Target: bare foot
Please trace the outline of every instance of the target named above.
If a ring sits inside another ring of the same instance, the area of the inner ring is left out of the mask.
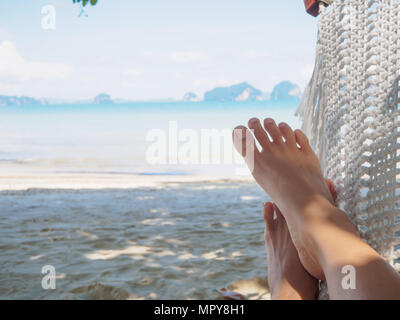
[[[264,206],[263,211],[264,219],[266,223],[265,235],[265,239],[268,261],[268,281],[272,300],[315,300],[319,290],[319,281],[313,277],[305,270],[300,261],[298,253],[293,243],[285,220],[278,208],[268,201]],[[274,220],[274,211],[277,217]]]
[[[264,119],[264,129],[258,119],[250,119],[249,128],[253,130],[255,137],[262,147],[262,152],[254,146],[254,153],[250,154],[246,149],[248,145],[255,146],[255,141],[253,136],[247,128],[242,126],[236,128],[234,132],[234,143],[237,150],[245,157],[248,164],[254,160],[254,165],[252,173],[257,182],[274,201],[283,213],[294,244],[299,254],[301,262],[306,270],[317,279],[325,279],[324,274],[316,256],[316,247],[308,237],[307,229],[311,225],[318,228],[320,220],[331,221],[336,219],[325,215],[326,210],[312,210],[316,203],[320,206],[332,206],[334,200],[324,179],[318,158],[313,151],[306,136],[299,130],[293,132],[289,125],[282,123],[278,127],[273,119]],[[271,142],[268,136],[267,132],[273,140]]]
[[[268,201],[264,206],[263,211],[264,219],[266,223],[265,234],[265,238],[268,260],[268,279],[272,300],[315,300],[319,291],[319,281],[310,275],[304,268],[300,261],[298,253],[293,243],[285,220],[278,207]],[[335,202],[337,198],[336,188],[331,180],[325,179],[326,183]],[[274,212],[276,217],[274,220]]]

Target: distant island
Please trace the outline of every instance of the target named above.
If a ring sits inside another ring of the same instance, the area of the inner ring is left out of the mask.
[[[289,81],[283,81],[275,86],[271,94],[260,90],[245,82],[226,87],[219,87],[206,92],[203,101],[216,102],[252,101],[288,101],[299,102],[301,97],[301,90],[297,85]],[[196,101],[200,101],[195,93],[187,93],[182,100],[186,102],[192,102],[194,98]]]
[[[185,102],[197,102],[201,101],[201,98],[196,95],[196,94],[192,92],[189,92],[185,94],[182,100]]]
[[[110,95],[103,93],[101,93],[95,97],[93,101],[93,104],[109,104],[113,103],[113,102]]]
[[[18,97],[16,96],[8,96],[0,95],[0,106],[12,106],[33,105],[46,105],[49,103],[44,99],[37,99],[25,96]]]
[[[238,84],[228,87],[219,87],[205,93],[204,96],[204,101],[218,101],[222,102],[229,101],[262,101],[262,91],[257,89],[245,82],[242,83]]]
[[[245,82],[225,87],[218,87],[204,93],[203,98],[193,92],[187,92],[181,100],[169,99],[163,99],[151,100],[147,102],[198,102],[202,101],[211,102],[262,101],[270,101],[299,102],[301,97],[301,91],[299,86],[289,81],[283,81],[276,85],[271,93],[264,92]],[[114,104],[138,102],[125,99],[112,99],[110,95],[106,93],[100,93],[92,99],[81,100],[65,99],[40,99],[24,96],[21,97],[0,95],[0,106],[42,105],[53,104]]]
[[[275,86],[271,94],[270,99],[272,101],[296,101],[300,100],[301,96],[301,92],[300,88],[296,85],[288,81],[284,81]]]

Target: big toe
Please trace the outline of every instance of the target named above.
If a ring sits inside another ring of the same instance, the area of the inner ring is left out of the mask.
[[[245,157],[248,150],[247,146],[251,143],[255,144],[254,138],[253,137],[251,133],[246,127],[242,126],[239,126],[234,129],[233,134],[233,142],[236,149],[243,157]]]
[[[264,220],[266,224],[266,229],[270,234],[274,231],[275,227],[274,214],[274,205],[270,202],[266,202],[264,205],[263,210],[263,214]]]
[[[247,165],[251,172],[253,172],[255,164],[256,158],[259,157],[259,152],[256,146],[255,140],[253,135],[250,130],[243,126],[239,126],[234,129],[233,134],[233,141],[235,148],[242,156],[245,160]]]

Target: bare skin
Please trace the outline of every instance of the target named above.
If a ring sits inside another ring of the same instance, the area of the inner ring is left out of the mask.
[[[279,208],[270,202],[266,202],[263,208],[263,216],[266,224],[265,231],[265,239],[268,261],[268,281],[272,300],[316,300],[319,290],[319,281],[310,275],[304,268],[300,261],[298,253],[293,243],[285,220]],[[337,198],[336,189],[332,181],[326,178],[326,182],[335,202]]]
[[[293,132],[289,125],[283,123],[277,126],[273,119],[264,119],[264,129],[258,119],[251,119],[248,127],[254,131],[254,135],[262,147],[262,152],[255,148],[253,154],[246,151],[248,145],[255,145],[254,137],[245,126],[237,127],[234,133],[234,143],[236,148],[245,158],[257,183],[266,191],[283,213],[292,239],[302,264],[309,273],[316,278],[326,280],[331,298],[336,299],[400,299],[400,276],[369,246],[358,236],[354,227],[344,212],[334,206],[333,199],[323,177],[318,159],[309,144],[307,137],[299,130]],[[353,290],[345,289],[342,285],[343,276],[342,271],[347,264],[353,266],[356,271],[357,289]],[[250,165],[254,157],[254,168]],[[272,140],[268,138],[267,131]]]
[[[280,211],[270,202],[264,204],[263,213],[266,224],[265,240],[268,260],[268,281],[272,300],[315,300],[319,290],[319,284],[318,280],[311,276],[304,268],[301,263],[296,249],[293,243],[286,223]],[[277,217],[274,220],[274,211]]]

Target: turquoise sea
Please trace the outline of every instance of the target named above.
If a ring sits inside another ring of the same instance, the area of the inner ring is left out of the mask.
[[[15,170],[49,172],[86,172],[152,174],[229,174],[224,168],[225,162],[218,166],[206,165],[198,165],[194,162],[182,163],[184,161],[161,163],[150,163],[145,155],[153,141],[146,140],[150,131],[165,132],[169,144],[171,122],[180,134],[189,131],[200,138],[202,130],[213,129],[221,133],[224,129],[231,131],[236,125],[245,124],[252,117],[272,117],[279,121],[284,121],[295,127],[299,127],[299,120],[294,115],[297,103],[255,102],[215,103],[204,102],[196,103],[137,103],[126,104],[94,105],[61,105],[0,107],[0,170]],[[228,140],[221,148],[230,148]],[[179,140],[176,144],[178,148],[185,143]],[[210,153],[217,151],[211,147]],[[209,154],[210,159],[214,156]]]
[[[223,150],[231,149],[230,132],[237,124],[246,124],[250,117],[271,117],[299,128],[299,120],[294,117],[295,104],[253,103],[137,103],[122,105],[69,105],[35,106],[0,108],[0,299],[220,299],[216,290],[227,287],[252,299],[268,299],[269,291],[266,283],[267,265],[264,243],[264,225],[261,210],[268,197],[254,181],[235,179],[230,170],[232,165],[222,164],[194,165],[180,162],[155,165],[148,162],[146,154],[153,142],[146,141],[149,131],[170,134],[170,123],[176,123],[178,135],[195,136],[204,129],[227,130],[229,142],[210,149],[211,157]],[[48,290],[42,285],[48,266],[54,269],[55,289]],[[157,184],[143,185],[136,182],[141,179],[156,180]],[[211,181],[206,176],[218,177]]]

